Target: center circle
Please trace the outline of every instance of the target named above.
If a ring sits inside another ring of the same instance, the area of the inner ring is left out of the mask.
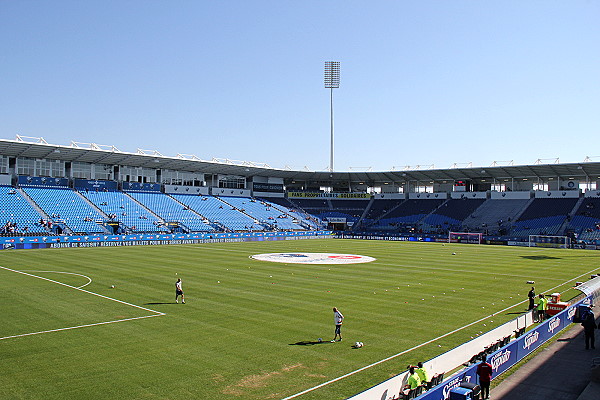
[[[375,261],[376,259],[372,257],[359,255],[330,253],[269,253],[265,254],[252,255],[251,258],[256,260],[282,263],[305,264],[348,264],[365,263]]]

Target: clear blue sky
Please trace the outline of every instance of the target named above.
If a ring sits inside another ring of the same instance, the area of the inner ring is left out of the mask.
[[[440,0],[340,1],[314,0],[132,1],[57,1],[0,0],[0,138],[13,139],[16,134],[45,138],[50,144],[69,144],[71,140],[117,146],[120,150],[135,152],[136,148],[159,150],[163,155],[194,154],[203,159],[224,158],[268,163],[271,167],[322,170],[329,166],[329,91],[323,87],[323,68],[325,60],[341,61],[341,87],[335,90],[335,171],[372,167],[376,172],[396,167],[434,164],[443,169],[456,162],[488,167],[493,160],[514,160],[517,165],[560,156],[560,162],[579,162],[586,156],[600,156],[600,0],[486,1]]]

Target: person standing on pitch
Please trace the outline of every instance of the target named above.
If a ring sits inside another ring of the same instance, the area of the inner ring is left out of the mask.
[[[528,310],[532,310],[534,309],[535,293],[535,288],[532,286],[530,291],[528,292],[529,304]]]
[[[331,339],[332,344],[336,339],[339,335],[339,341],[342,341],[341,328],[343,321],[344,317],[342,313],[335,307],[333,307],[334,318],[335,328],[334,337],[332,341]]]
[[[182,282],[180,278],[179,277],[176,283],[176,303],[178,303],[178,296],[181,296],[182,304],[185,304],[184,295],[184,293],[182,289]]]

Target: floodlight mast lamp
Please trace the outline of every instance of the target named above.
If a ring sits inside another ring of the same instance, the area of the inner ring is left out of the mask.
[[[340,62],[332,61],[326,61],[325,64],[324,76],[324,80],[325,88],[330,88],[330,162],[329,171],[332,172],[334,171],[334,131],[333,108],[333,88],[339,88],[340,82]]]

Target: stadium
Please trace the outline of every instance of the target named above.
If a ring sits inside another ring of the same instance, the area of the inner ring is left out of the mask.
[[[579,319],[600,293],[598,258],[595,251],[600,248],[600,162],[585,162],[436,169],[409,169],[378,172],[320,172],[277,169],[265,164],[226,160],[203,160],[193,155],[166,156],[157,151],[123,152],[117,146],[92,143],[51,144],[42,138],[18,136],[14,140],[0,139],[0,193],[2,304],[0,339],[4,363],[0,389],[1,398],[163,398],[234,399],[398,399],[408,378],[406,367],[423,361],[429,372],[428,390],[407,390],[407,398],[433,399],[448,398],[466,382],[477,383],[475,370],[480,360],[490,360],[496,377]],[[534,311],[526,310],[527,292],[534,283],[538,292],[554,296],[545,321],[534,322]],[[342,342],[333,342],[332,306],[345,314]],[[186,305],[174,302],[172,289],[176,280],[182,279]]]

